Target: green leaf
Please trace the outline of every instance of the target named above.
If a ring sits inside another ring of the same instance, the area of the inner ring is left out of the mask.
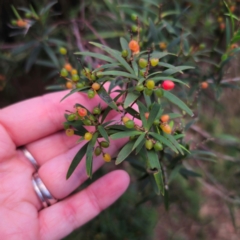
[[[140,95],[140,93],[136,92],[128,92],[128,93],[125,99],[124,103],[124,107],[125,109],[129,107],[131,103],[132,103],[138,99]]]
[[[137,103],[139,110],[140,117],[144,128],[148,127],[147,126],[147,120],[145,116],[145,112],[147,112],[146,108],[139,100]]]
[[[164,97],[166,97],[169,101],[173,103],[186,112],[192,117],[194,116],[194,115],[190,108],[183,102],[177,97],[168,91],[164,91]]]
[[[122,66],[130,73],[134,75],[134,71],[133,70],[130,66],[126,61],[125,59],[121,57],[121,53],[106,46],[102,45],[98,43],[91,42],[89,43],[97,47],[98,47],[107,52],[111,55],[117,60],[118,60],[119,64],[120,62]]]
[[[178,72],[181,72],[185,70],[193,69],[196,67],[188,66],[177,66],[177,67],[170,69],[170,68],[164,71],[163,70],[163,74],[167,76],[168,75],[172,75]]]
[[[186,83],[178,79],[172,77],[166,76],[168,77],[165,76],[163,77],[156,77],[150,78],[153,80],[158,83],[161,79],[162,81],[166,80],[170,80],[174,82],[177,82],[186,86],[188,87],[190,86]]]
[[[147,150],[147,156],[148,164],[151,170],[155,171],[159,171],[161,169],[158,155],[156,151],[154,150]]]
[[[14,47],[12,51],[11,52],[12,55],[16,55],[20,53],[24,52],[35,45],[37,46],[38,44],[38,42],[34,40],[35,41],[31,41],[25,44],[18,47]]]
[[[57,58],[55,54],[51,48],[45,44],[43,45],[43,49],[44,49],[46,53],[52,61],[56,67],[60,68],[60,66]]]
[[[121,76],[129,78],[138,79],[138,78],[135,74],[131,74],[121,71],[105,71],[100,74],[106,76],[110,76],[108,75],[116,76]]]
[[[105,102],[113,109],[117,111],[118,111],[118,108],[115,102],[114,101],[107,92],[104,87],[102,87],[98,90],[98,94],[101,99]]]
[[[103,60],[103,61],[110,62],[111,62],[111,63],[115,60],[105,55],[97,53],[87,52],[77,52],[73,54],[77,55],[88,56]]]
[[[66,98],[76,92],[78,92],[85,89],[88,89],[90,87],[86,87],[79,89],[80,88],[73,89],[66,95],[59,101],[61,102]]]
[[[122,131],[124,132],[119,132],[111,135],[111,137],[110,135],[111,139],[116,140],[114,139],[119,139],[127,137],[134,136],[142,134],[142,132],[138,131]]]
[[[135,58],[134,58],[132,62],[132,66],[134,70],[136,76],[138,77],[139,70],[138,65]]]
[[[102,125],[99,125],[97,129],[98,129],[99,132],[106,141],[109,142],[108,134],[105,129]]]
[[[132,149],[133,150],[140,145],[143,140],[144,140],[146,133],[141,133],[138,138],[135,142]]]
[[[177,141],[172,135],[168,134],[165,134],[164,132],[164,137],[166,137],[179,151],[183,156],[184,154],[183,152],[182,149]]]
[[[161,105],[156,103],[154,103],[150,112],[149,117],[147,121],[147,125],[146,130],[148,131],[151,127],[153,123],[156,118],[160,117],[161,114],[163,110],[161,109]]]
[[[134,143],[134,141],[131,141],[127,143],[120,151],[117,157],[115,164],[117,165],[119,164],[127,158],[133,150],[132,150]]]
[[[87,142],[77,153],[72,161],[67,173],[66,179],[68,179],[72,174],[82,159],[83,157],[86,153],[86,152],[89,142]]]
[[[181,175],[182,175],[187,178],[190,177],[202,177],[202,175],[196,172],[189,170],[185,168],[181,168],[179,171]]]
[[[176,113],[167,113],[168,116],[169,114],[170,119],[178,118],[182,117],[182,114]]]
[[[92,165],[94,149],[94,146],[97,140],[98,136],[98,132],[95,132],[93,135],[92,139],[89,142],[88,147],[87,145],[86,158],[86,166],[87,174],[91,179],[92,175]]]
[[[161,135],[153,132],[148,133],[155,138],[157,140],[158,140],[167,146],[175,152],[178,153],[178,151],[176,147],[167,139]]]
[[[39,54],[41,49],[41,45],[40,45],[36,47],[35,47],[30,54],[30,55],[27,60],[26,62],[25,69],[26,72],[30,72],[28,71],[30,70],[32,66],[35,62]]]
[[[153,174],[154,175],[154,179],[155,179],[159,192],[161,192],[161,193],[164,197],[165,190],[164,192],[165,188],[164,190],[164,184],[162,170],[160,169],[159,171]],[[159,193],[158,194],[159,196]]]
[[[110,68],[119,66],[119,63],[112,63],[110,64],[106,64],[102,65],[99,67],[93,70],[92,73],[98,72],[99,71],[103,69],[109,69]]]
[[[120,39],[120,43],[122,48],[122,50],[127,50],[128,52],[128,56],[131,56],[131,50],[129,48],[129,44],[127,40],[125,38],[121,37]]]

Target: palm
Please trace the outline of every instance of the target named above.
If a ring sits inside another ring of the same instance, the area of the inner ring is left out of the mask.
[[[72,176],[67,181],[65,177],[68,167],[79,146],[76,145],[76,137],[67,138],[61,130],[63,120],[62,115],[63,111],[73,105],[78,99],[71,98],[62,105],[59,111],[59,101],[65,93],[53,93],[42,98],[38,98],[14,105],[0,111],[0,214],[1,215],[0,234],[2,239],[60,239],[98,214],[105,208],[118,198],[124,191],[128,185],[129,179],[126,173],[122,171],[116,171],[105,176],[100,179],[81,192],[67,198],[71,192],[83,182],[87,179],[85,171],[85,163],[83,160]],[[31,152],[37,161],[40,167],[38,172],[40,177],[53,196],[61,201],[43,210],[41,203],[33,189],[31,179],[35,170],[23,154],[21,150],[16,150],[17,146],[25,145],[27,149]],[[101,157],[97,157],[94,161],[93,169],[95,170],[103,164]],[[80,101],[86,103],[86,107],[91,108],[98,104],[83,98]],[[119,141],[111,144],[109,151],[113,154],[119,146]],[[18,118],[15,119],[16,112],[18,112]]]

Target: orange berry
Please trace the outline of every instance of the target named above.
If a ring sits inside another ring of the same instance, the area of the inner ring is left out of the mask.
[[[96,91],[100,89],[100,84],[98,83],[93,83],[92,85],[92,89],[94,89]]]
[[[225,23],[221,22],[223,23],[220,23],[220,29],[223,30],[225,29]]]
[[[104,161],[106,162],[110,162],[111,160],[111,155],[107,153],[104,153],[103,156]]]
[[[64,66],[65,69],[69,72],[71,72],[72,68],[71,64],[70,63],[66,63]]]
[[[161,50],[165,50],[167,47],[166,43],[165,42],[161,42],[160,41],[159,46]]]
[[[140,47],[137,41],[135,40],[131,40],[129,43],[129,47],[132,52],[137,53],[139,52],[140,48]]]
[[[74,135],[74,130],[69,128],[68,130],[67,128],[65,132],[68,137],[69,135],[69,137]]]
[[[71,82],[67,82],[66,85],[66,86],[68,89],[72,89],[73,88],[73,84]]]
[[[236,6],[232,5],[230,8],[230,10],[232,13],[236,10]]]
[[[124,116],[123,118],[122,116],[122,121],[124,124],[130,120],[128,117]]]
[[[77,74],[77,70],[76,69],[72,69],[71,71],[71,75],[76,75]]]
[[[203,89],[207,89],[209,84],[207,83],[209,82],[202,82],[201,85],[202,90]]]
[[[84,117],[87,115],[87,110],[84,108],[81,107],[77,108],[77,109],[79,116]]]
[[[92,139],[93,135],[89,132],[87,132],[86,134],[85,132],[84,138],[85,140],[90,141]]]
[[[233,44],[230,46],[231,50],[238,48],[238,44]]]
[[[168,116],[170,115],[165,114],[167,115],[162,115],[160,119],[162,122],[168,122],[170,117]]]
[[[144,114],[146,119],[150,118],[149,117],[149,112],[147,112]]]
[[[27,26],[27,22],[23,20],[20,19],[16,21],[18,22],[16,23],[18,27],[19,27],[23,28]]]
[[[161,127],[162,131],[168,134],[171,134],[172,130],[170,126],[167,124],[160,124],[160,129]]]

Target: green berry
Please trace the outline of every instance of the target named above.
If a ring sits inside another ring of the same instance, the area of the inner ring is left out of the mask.
[[[88,90],[87,94],[90,99],[94,98],[95,94],[96,93],[92,90]]]
[[[96,75],[95,74],[91,74],[90,79],[93,81],[97,80],[96,79]]]
[[[89,76],[88,75],[90,72],[91,71],[87,68],[83,68],[85,69],[82,69],[81,74],[85,76]]]
[[[63,47],[60,47],[59,50],[60,54],[65,55],[67,54],[67,49]]]
[[[15,26],[17,25],[17,21],[16,20],[12,20],[11,23],[14,27]]]
[[[87,126],[91,126],[92,124],[90,120],[88,119],[84,119],[83,122],[83,124]]]
[[[162,89],[160,88],[159,88],[154,91],[156,96],[159,98],[163,97],[164,93]]]
[[[147,70],[140,70],[140,75],[144,77],[145,71]]]
[[[145,59],[141,58],[139,60],[139,66],[142,68],[146,68],[146,67],[148,63],[149,62]]]
[[[99,107],[95,107],[93,110],[93,114],[98,115],[101,113],[101,109]]]
[[[127,56],[128,58],[128,51],[127,50],[123,50],[122,53],[122,57],[126,58]]]
[[[155,82],[153,80],[149,80],[146,82],[146,86],[147,88],[152,90],[152,88],[153,90],[155,86]]]
[[[26,13],[25,14],[26,19],[27,18],[31,18],[32,17],[32,13],[28,12]]]
[[[96,119],[93,115],[89,115],[89,119],[92,121],[95,121]]]
[[[151,60],[150,58],[150,63],[152,67],[154,67],[158,65],[159,61],[159,59],[157,58],[152,58]]]
[[[147,96],[151,96],[153,92],[153,90],[146,88],[145,87],[144,92]]]
[[[106,148],[110,147],[109,146],[109,143],[107,141],[104,141],[100,142],[101,147]]]
[[[98,146],[96,147],[94,152],[96,156],[99,156],[102,152],[101,148]]]
[[[130,129],[134,127],[135,124],[134,121],[130,120],[125,123],[124,124],[126,127]]]
[[[133,13],[131,15],[131,19],[134,21],[138,20],[137,19],[137,14]]]
[[[64,68],[62,68],[60,74],[62,77],[67,77],[68,75],[68,71]]]
[[[65,130],[71,127],[70,126],[68,123],[67,123],[63,123],[64,128]]]
[[[102,72],[97,72],[96,74],[97,78],[102,78],[103,76]]]
[[[201,43],[199,46],[199,49],[202,50],[206,48],[206,47],[205,43]]]
[[[75,82],[79,81],[79,75],[76,74],[72,76],[72,80]]]
[[[144,90],[144,87],[141,83],[140,85],[136,85],[135,90],[136,88],[136,91],[140,92]]]
[[[131,28],[132,32],[137,32],[138,31],[138,27],[136,25],[132,25]]]
[[[145,144],[146,149],[151,150],[153,147],[153,142],[151,140],[147,140],[146,139]]]
[[[76,87],[79,88],[83,88],[84,86],[85,85],[81,82],[80,82],[76,84]]]
[[[85,140],[90,141],[91,140],[93,135],[89,132],[87,132],[86,134],[85,132],[84,138]]]
[[[163,146],[162,143],[161,143],[157,141],[154,145],[153,148],[154,146],[155,151],[159,151],[163,150]]]
[[[75,114],[70,114],[69,116],[68,114],[67,120],[70,121],[74,121],[76,116]]]
[[[155,125],[159,125],[160,123],[159,119],[155,119],[153,123]]]

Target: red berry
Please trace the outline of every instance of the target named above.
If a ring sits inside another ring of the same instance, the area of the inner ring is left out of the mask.
[[[79,116],[84,117],[87,115],[87,110],[84,108],[78,107],[80,108],[77,108]]]
[[[163,85],[161,85],[164,90],[172,90],[173,89],[175,85],[173,81],[169,80],[165,80],[162,84]]]

